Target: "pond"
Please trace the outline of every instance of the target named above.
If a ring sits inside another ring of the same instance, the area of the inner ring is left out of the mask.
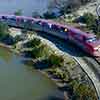
[[[61,93],[53,82],[45,76],[39,72],[33,69],[29,66],[22,63],[22,61],[24,58],[17,55],[16,55],[8,50],[2,47],[0,47],[0,100],[59,100],[53,98],[58,97],[63,94]]]

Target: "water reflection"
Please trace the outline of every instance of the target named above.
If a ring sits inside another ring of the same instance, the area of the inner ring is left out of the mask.
[[[55,100],[51,97],[58,97],[62,94],[51,80],[46,77],[40,73],[35,70],[32,69],[28,70],[28,67],[30,66],[25,65],[22,63],[21,62],[23,58],[22,58],[11,53],[5,49],[0,47],[0,100]],[[7,62],[8,60],[9,62],[9,63]]]
[[[1,48],[0,46],[0,58],[1,58],[7,62],[9,62],[11,60],[12,56],[10,52],[8,52],[5,48]]]

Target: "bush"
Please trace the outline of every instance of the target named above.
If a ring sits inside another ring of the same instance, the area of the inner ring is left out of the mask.
[[[50,17],[50,19],[54,18],[54,16],[48,12],[44,13],[43,15],[45,19],[49,19]]]
[[[52,66],[59,67],[61,67],[63,65],[64,59],[62,56],[59,56],[55,54],[51,54],[48,58],[48,60]]]
[[[39,45],[41,46],[37,46],[33,48],[31,52],[31,56],[36,59],[36,58],[43,57],[47,57],[48,54],[49,56],[49,52],[47,51],[49,51],[47,47],[45,46],[47,45]]]
[[[93,31],[96,35],[100,36],[99,32],[100,34],[100,24],[96,17],[97,16],[92,15],[94,14],[88,13],[86,13],[83,15],[84,21],[86,24],[88,29],[93,30]]]
[[[33,48],[40,45],[41,44],[41,40],[39,39],[35,38],[33,39],[26,44],[28,48],[29,47]]]
[[[78,100],[97,100],[96,94],[94,90],[92,89],[92,87],[90,87],[90,86],[83,83],[80,83],[79,81],[76,80],[74,80],[70,82],[70,86],[73,87],[74,95],[75,97],[77,97],[76,99]],[[75,98],[74,99],[75,99]]]
[[[8,29],[9,29],[8,25],[5,23],[0,21],[0,38],[4,37],[9,33]]]
[[[41,15],[37,12],[32,12],[32,17],[35,18],[41,18]]]
[[[95,23],[96,19],[96,18],[93,14],[89,13],[86,13],[83,15],[84,21],[87,25],[89,27],[90,27]]]
[[[61,79],[63,81],[68,81],[69,77],[68,77],[67,73],[66,73],[59,68],[51,68],[53,69],[49,69],[48,72],[55,76],[57,78]]]
[[[22,14],[22,10],[20,9],[16,11],[15,11],[14,15],[21,16]]]

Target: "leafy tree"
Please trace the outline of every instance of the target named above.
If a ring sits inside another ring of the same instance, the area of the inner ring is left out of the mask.
[[[9,32],[8,29],[9,28],[7,24],[3,22],[0,21],[0,38],[6,36],[8,33]]]
[[[27,43],[27,47],[29,47],[33,48],[40,45],[41,43],[40,39],[35,38],[31,40]]]
[[[46,45],[39,45],[41,46],[37,46],[33,48],[31,52],[31,56],[36,59],[37,58],[43,57],[47,57],[49,49],[48,51],[48,49]]]
[[[94,1],[92,0],[51,0],[48,7],[49,10],[55,8],[55,7],[60,9],[63,14],[70,13],[75,10],[79,8],[80,6],[88,3],[89,2]]]
[[[76,91],[79,96],[80,100],[96,100],[96,98],[95,91],[91,88],[88,86],[84,84],[80,84],[77,89]]]
[[[70,84],[73,88],[74,93],[76,96],[74,97],[77,97],[77,100],[97,100],[97,98],[95,92],[92,88],[92,87],[89,86],[83,83],[78,82],[80,81],[74,80],[70,82]]]
[[[35,18],[40,18],[41,17],[39,13],[35,11],[36,12],[32,12],[32,17]]]
[[[59,67],[63,65],[64,60],[63,57],[55,54],[51,54],[48,58],[48,60],[51,64],[51,65],[55,67]]]
[[[15,11],[14,15],[21,16],[22,14],[22,10],[20,9],[16,11]]]
[[[48,11],[43,14],[43,15],[45,19],[53,19],[57,17],[52,13],[49,13]]]
[[[84,17],[84,21],[87,25],[89,28],[93,25],[94,22],[95,24],[96,18],[93,14],[89,13],[86,13],[82,16]]]
[[[87,26],[91,31],[92,29],[95,34],[100,36],[99,32],[100,34],[100,24],[96,17],[97,16],[92,15],[94,14],[88,13],[86,13],[82,16],[84,17],[84,21],[87,25]]]

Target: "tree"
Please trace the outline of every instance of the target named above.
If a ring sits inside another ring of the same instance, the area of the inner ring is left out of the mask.
[[[94,1],[92,0],[50,0],[50,2],[48,8],[50,10],[54,8],[59,8],[63,14],[70,13],[75,10],[79,8],[80,6],[88,3],[89,2]]]
[[[41,46],[34,47],[31,52],[31,57],[35,58],[35,59],[43,57],[44,58],[45,56],[46,58],[48,54],[48,50],[46,46],[47,45],[39,45]]]
[[[81,83],[78,81],[76,80],[74,80],[70,82],[71,87],[73,87],[73,90],[75,95],[73,96],[77,97],[77,100],[97,100],[96,94],[94,90],[94,88],[93,90],[91,86],[90,88],[90,86],[83,83]]]
[[[96,35],[100,36],[100,24],[96,17],[97,16],[92,15],[94,14],[89,13],[85,13],[83,16],[84,20],[84,23],[86,23],[88,29],[93,30],[93,31]]]
[[[39,13],[35,11],[36,12],[32,12],[32,17],[35,18],[40,18],[41,17]]]
[[[96,18],[93,14],[89,13],[85,13],[83,16],[84,18],[84,22],[88,25],[86,26],[91,27],[93,24],[94,22],[95,24]]]
[[[56,54],[51,54],[48,58],[48,60],[52,66],[57,67],[61,67],[63,65],[64,59],[63,57]]]
[[[16,11],[15,11],[14,15],[21,16],[22,14],[22,10],[20,9]]]
[[[8,28],[9,28],[7,24],[3,22],[0,21],[0,38],[5,36],[9,33]]]
[[[30,47],[33,48],[39,46],[40,46],[41,42],[41,40],[37,38],[35,38],[31,40],[26,44],[28,48],[29,47],[30,49]]]

